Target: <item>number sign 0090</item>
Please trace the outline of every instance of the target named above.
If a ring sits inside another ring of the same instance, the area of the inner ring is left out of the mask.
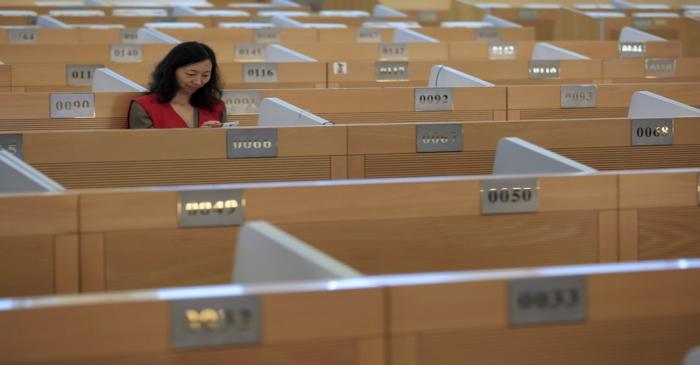
[[[95,93],[50,93],[50,116],[52,119],[61,118],[95,118]]]

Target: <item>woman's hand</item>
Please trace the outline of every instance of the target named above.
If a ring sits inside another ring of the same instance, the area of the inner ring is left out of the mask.
[[[201,127],[206,128],[217,128],[221,127],[222,123],[220,121],[216,120],[212,120],[204,122]]]

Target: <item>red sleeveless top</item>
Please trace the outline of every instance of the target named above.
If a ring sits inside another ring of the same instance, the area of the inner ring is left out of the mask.
[[[151,119],[154,128],[188,128],[187,124],[176,112],[169,103],[159,103],[157,94],[148,94],[132,100],[132,103],[136,102],[142,107]],[[223,102],[219,101],[211,111],[205,108],[198,108],[198,125],[200,126],[207,121],[214,120],[220,121],[224,106]]]

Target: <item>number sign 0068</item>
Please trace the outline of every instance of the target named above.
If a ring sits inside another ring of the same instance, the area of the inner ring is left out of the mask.
[[[95,94],[91,93],[50,93],[50,118],[95,118]]]

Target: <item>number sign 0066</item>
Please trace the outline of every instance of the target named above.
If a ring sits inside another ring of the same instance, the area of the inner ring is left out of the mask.
[[[253,296],[233,296],[229,297],[204,298],[175,300],[170,302],[170,312],[171,346],[175,349],[189,349],[214,346],[226,346],[247,345],[259,343],[261,336],[261,314],[259,298]]]
[[[95,118],[95,94],[91,93],[50,93],[50,117],[54,119],[59,118]]]

